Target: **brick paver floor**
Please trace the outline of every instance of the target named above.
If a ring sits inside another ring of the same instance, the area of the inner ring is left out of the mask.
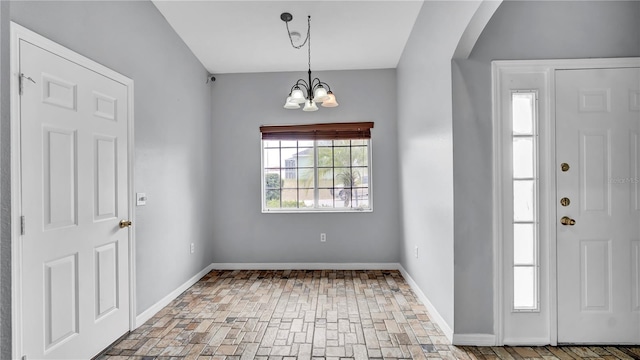
[[[398,270],[382,271],[287,270],[283,271],[212,271],[148,321],[106,351],[99,359],[121,360],[184,359],[299,359],[468,359],[640,359],[640,347],[458,347],[450,345],[436,324],[430,320],[429,315]]]

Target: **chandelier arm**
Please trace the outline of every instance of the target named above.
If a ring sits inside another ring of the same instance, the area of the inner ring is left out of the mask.
[[[326,82],[319,81],[319,84],[322,85],[322,86],[327,88],[327,91],[331,91],[329,84],[325,83]]]
[[[299,86],[297,87],[301,86],[304,87],[307,92],[310,87],[307,82],[303,79],[298,79],[294,86],[294,87]]]

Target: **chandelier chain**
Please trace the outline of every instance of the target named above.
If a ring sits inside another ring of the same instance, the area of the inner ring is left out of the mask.
[[[296,49],[300,49],[306,45],[310,37],[310,15],[308,18],[308,29],[306,37],[303,43],[299,45],[295,45],[292,38],[291,33],[291,32],[288,25],[288,21],[285,21],[286,27],[290,41],[291,45]]]

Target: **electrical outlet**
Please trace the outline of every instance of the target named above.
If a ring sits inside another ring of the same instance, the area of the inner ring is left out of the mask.
[[[195,251],[195,247],[194,243],[191,243],[190,246],[190,253],[192,253],[192,255]]]
[[[326,233],[321,233],[320,236],[320,241],[322,242],[326,242]]]
[[[415,253],[415,257],[418,258],[419,256],[419,250],[418,246],[415,246],[415,250],[414,248]]]

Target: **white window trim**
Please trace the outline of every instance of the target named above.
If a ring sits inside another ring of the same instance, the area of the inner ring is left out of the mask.
[[[548,134],[539,134],[540,154],[545,153],[555,155],[555,70],[638,67],[639,58],[601,58],[597,59],[524,60],[492,61],[492,97],[493,155],[493,271],[493,301],[495,346],[501,346],[506,343],[522,345],[557,345],[557,277],[556,228],[557,224],[555,206],[555,161],[544,163],[545,168],[540,170],[546,174],[545,178],[540,177],[540,182],[545,182],[550,185],[545,192],[540,194],[539,199],[545,199],[547,206],[539,207],[540,220],[549,222],[546,234],[541,234],[541,240],[544,235],[548,240],[546,252],[540,252],[540,263],[546,262],[548,275],[545,281],[540,282],[540,291],[545,290],[548,295],[546,299],[539,299],[548,302],[548,312],[548,334],[540,337],[518,338],[505,339],[504,328],[504,233],[504,201],[512,200],[503,190],[504,165],[502,158],[503,144],[501,140],[503,132],[500,97],[500,78],[506,74],[520,74],[543,73],[548,78],[544,90],[545,96],[539,96],[539,108],[546,107],[546,119],[541,119],[544,114],[540,113],[539,122],[544,121],[549,130]]]
[[[303,208],[305,209],[295,208],[267,209],[265,195],[264,149],[263,140],[261,140],[260,153],[261,165],[260,176],[261,190],[260,194],[261,198],[261,212],[264,214],[293,214],[312,213],[316,214],[321,213],[372,213],[374,208],[373,193],[373,151],[373,139],[369,138],[367,147],[368,157],[368,169],[369,209],[353,208],[323,208],[317,207],[318,194],[319,190],[316,183],[314,181],[314,199],[316,203],[314,208]],[[317,172],[318,171],[317,164],[314,163],[314,175],[317,180],[318,175]],[[317,153],[318,149],[317,145],[314,140],[314,155],[317,160]]]

